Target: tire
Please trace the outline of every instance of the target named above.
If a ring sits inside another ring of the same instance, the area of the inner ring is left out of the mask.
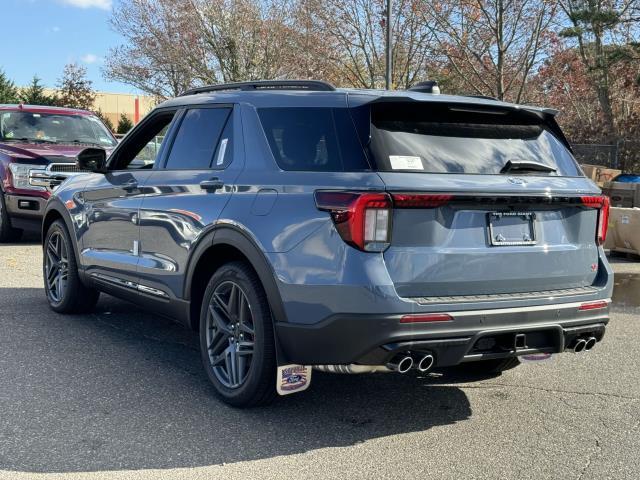
[[[512,369],[520,365],[520,360],[516,357],[509,357],[509,358],[485,360],[476,361],[459,365],[459,369],[465,373],[473,375],[494,375],[502,373],[504,371]]]
[[[79,278],[72,242],[66,226],[61,219],[52,223],[47,232],[43,243],[44,247],[43,256],[43,272],[45,292],[51,309],[59,313],[85,313],[93,310],[99,298],[99,291],[85,286]]]
[[[265,291],[255,272],[244,262],[233,261],[222,266],[212,275],[205,292],[200,315],[200,344],[202,361],[208,377],[219,397],[225,402],[236,407],[250,407],[268,404],[275,398],[277,368],[272,318]]]
[[[12,227],[11,223],[6,207],[5,198],[4,200],[4,195],[0,190],[0,243],[19,240],[22,234],[22,230],[19,230]]]

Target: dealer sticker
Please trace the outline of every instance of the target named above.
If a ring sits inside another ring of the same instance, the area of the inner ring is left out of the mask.
[[[392,170],[423,170],[424,168],[422,162],[421,157],[417,156],[411,156],[389,155]]]
[[[307,389],[310,385],[311,381],[312,367],[292,364],[278,367],[277,382],[277,391],[279,395],[286,395],[303,391]]]

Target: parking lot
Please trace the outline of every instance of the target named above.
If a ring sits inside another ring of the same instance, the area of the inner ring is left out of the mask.
[[[95,315],[59,316],[48,309],[42,289],[39,243],[33,240],[0,248],[0,479],[81,478],[99,479],[218,478],[487,478],[640,479],[640,263],[615,260],[617,275],[612,319],[604,341],[588,354],[563,354],[543,363],[528,363],[501,376],[474,383],[454,374],[340,376],[315,373],[310,391],[278,400],[270,407],[245,411],[232,409],[216,400],[201,367],[196,335],[169,321],[146,314],[133,305],[102,295]]]

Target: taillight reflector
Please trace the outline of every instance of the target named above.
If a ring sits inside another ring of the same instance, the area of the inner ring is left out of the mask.
[[[317,208],[330,213],[337,231],[345,242],[363,251],[374,251],[379,252],[384,250],[389,246],[391,231],[391,197],[385,193],[321,191],[315,191],[315,197]]]
[[[580,305],[578,309],[582,311],[587,310],[591,310],[607,308],[609,302],[605,301],[595,301],[593,302],[587,302]]]
[[[453,199],[453,195],[447,194],[394,194],[392,195],[394,207],[398,208],[436,208],[447,204]]]
[[[400,323],[417,323],[440,322],[448,322],[454,320],[449,314],[441,313],[435,313],[433,314],[411,314],[401,317]]]
[[[596,243],[601,246],[605,243],[607,234],[609,217],[610,201],[609,197],[605,196],[583,196],[579,198],[585,207],[598,209],[598,219],[596,233]]]

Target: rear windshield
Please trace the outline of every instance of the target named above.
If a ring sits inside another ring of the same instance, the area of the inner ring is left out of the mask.
[[[499,174],[508,162],[533,162],[551,167],[549,172],[534,171],[529,173],[541,175],[581,176],[577,165],[568,149],[536,117],[502,111],[476,110],[448,105],[405,103],[379,103],[351,109],[343,108],[314,108],[300,107],[259,109],[258,113],[273,156],[281,169],[300,171],[402,171],[435,173]],[[518,170],[517,175],[530,172]]]
[[[446,105],[399,103],[382,104],[365,107],[370,109],[370,131],[369,156],[378,171],[405,171],[439,173],[499,174],[507,162],[533,162],[545,165],[556,171],[546,172],[534,171],[530,173],[547,175],[580,176],[576,163],[568,149],[536,118],[498,110],[482,110]]]

